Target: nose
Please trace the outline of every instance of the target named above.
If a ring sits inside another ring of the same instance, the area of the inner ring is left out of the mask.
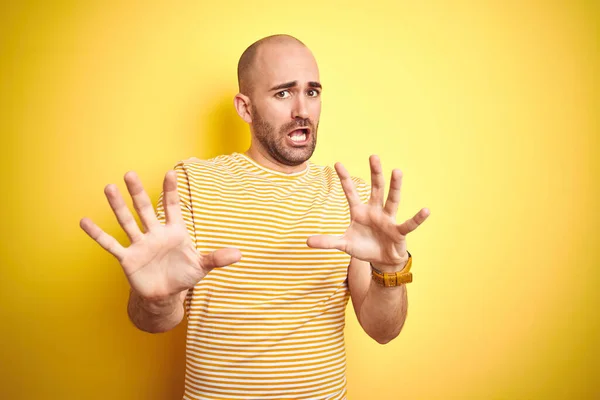
[[[309,117],[306,98],[303,96],[296,96],[292,112],[292,118],[294,119],[299,118],[306,119]]]

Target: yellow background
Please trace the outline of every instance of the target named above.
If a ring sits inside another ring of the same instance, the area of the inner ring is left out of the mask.
[[[343,162],[353,174],[369,179],[368,155],[380,154],[387,177],[394,166],[405,172],[400,219],[408,218],[422,206],[430,207],[433,216],[409,238],[416,281],[409,285],[409,315],[401,336],[381,347],[362,332],[349,306],[347,336],[349,399],[600,399],[599,190],[599,2],[442,1],[436,2],[275,2],[222,0],[214,2],[34,2],[0,6],[0,126],[2,151],[0,333],[0,399],[173,399],[182,398],[185,326],[160,336],[137,332],[126,317],[128,287],[118,264],[78,229],[79,218],[87,216],[126,243],[103,196],[103,187],[112,181],[125,193],[122,177],[127,170],[137,170],[155,201],[165,172],[181,159],[193,156],[204,158],[247,148],[250,134],[231,106],[236,89],[235,67],[240,53],[254,40],[273,33],[289,33],[303,40],[318,57],[324,90],[319,142],[313,161],[323,163]]]

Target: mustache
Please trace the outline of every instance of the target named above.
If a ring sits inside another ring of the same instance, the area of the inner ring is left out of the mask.
[[[281,127],[281,131],[288,132],[294,129],[299,128],[310,128],[313,133],[315,131],[314,127],[314,123],[308,118],[304,118],[306,119],[297,119],[286,124]]]

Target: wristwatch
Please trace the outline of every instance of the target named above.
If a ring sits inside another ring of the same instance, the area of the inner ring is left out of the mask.
[[[385,287],[393,287],[412,282],[412,274],[410,271],[412,263],[412,258],[411,254],[407,251],[409,257],[407,262],[404,268],[400,271],[392,273],[384,272],[377,270],[371,263],[372,275],[372,279],[378,284]]]

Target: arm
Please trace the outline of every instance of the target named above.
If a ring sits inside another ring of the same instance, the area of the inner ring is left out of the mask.
[[[352,256],[348,273],[348,283],[354,308],[359,322],[368,335],[380,343],[387,343],[398,335],[406,319],[407,307],[407,295],[405,285],[394,287],[381,287],[371,279],[370,263],[379,270],[385,272],[401,271],[409,260],[406,245],[406,235],[416,229],[429,215],[429,209],[422,209],[412,218],[399,225],[396,224],[396,216],[399,203],[402,174],[397,170],[393,170],[389,193],[384,205],[384,180],[379,159],[373,155],[370,159],[371,167],[371,196],[365,204],[361,198],[349,174],[341,164],[336,163],[336,169],[348,201],[351,221],[350,225],[342,237],[326,235],[317,235],[309,237],[307,243],[309,247],[327,249],[338,249]]]
[[[131,288],[127,312],[130,320],[136,327],[143,331],[151,333],[160,333],[168,331],[174,328],[182,321],[185,314],[185,300],[189,289],[185,290],[180,293],[165,297],[154,299],[144,297]],[[177,174],[177,189],[181,213],[192,242],[196,243],[194,224],[191,202],[191,194],[189,188],[189,182],[187,174],[183,167],[185,162],[195,160],[187,160],[177,164],[174,168]],[[164,190],[159,197],[156,209],[156,216],[158,220],[162,225],[166,225],[165,194]]]
[[[150,332],[162,332],[172,329],[184,318],[184,302],[187,294],[211,269],[231,264],[240,260],[241,254],[239,250],[230,248],[222,249],[203,255],[198,252],[185,221],[185,210],[182,211],[177,186],[177,171],[169,171],[165,177],[163,184],[164,199],[157,216],[150,200],[136,174],[132,172],[125,175],[125,182],[145,231],[140,229],[121,195],[115,185],[109,185],[104,189],[107,199],[120,225],[127,235],[131,243],[129,247],[124,247],[113,237],[105,232],[87,217],[80,221],[81,228],[103,248],[119,261],[131,288],[131,293],[128,308],[128,314],[133,323],[140,329]]]
[[[143,297],[131,288],[128,306],[128,315],[133,324],[141,330],[151,333],[160,333],[168,331],[176,327],[182,320],[184,316],[184,303],[188,290],[186,290],[172,296],[160,299],[147,299]]]
[[[402,285],[395,287],[384,287],[377,284],[371,277],[371,271],[369,263],[353,257],[350,263],[348,273],[348,284],[355,313],[360,324],[366,333],[380,344],[385,344],[398,336],[406,319],[408,305],[406,285]]]

